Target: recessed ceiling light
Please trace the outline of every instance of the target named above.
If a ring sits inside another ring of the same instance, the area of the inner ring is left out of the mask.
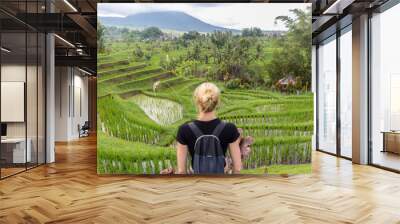
[[[65,43],[73,48],[75,48],[75,45],[74,45],[70,42],[60,36],[56,34],[53,35]]]
[[[356,0],[337,0],[327,8],[322,14],[326,15],[329,14],[342,14],[344,9],[353,3]]]
[[[68,0],[64,0],[65,4],[67,4],[74,12],[78,12],[78,11]]]
[[[1,51],[3,51],[7,53],[10,53],[12,51],[4,47],[1,47],[1,49],[0,47]]]
[[[84,73],[90,76],[92,76],[92,74],[87,71],[82,69],[78,67],[78,71],[79,70]]]

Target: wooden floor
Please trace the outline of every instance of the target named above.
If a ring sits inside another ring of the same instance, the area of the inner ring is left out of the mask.
[[[285,177],[281,176],[218,178],[142,178],[125,176],[113,177],[99,177],[96,173],[96,138],[87,138],[81,141],[57,145],[57,163],[40,167],[0,181],[0,223],[177,223],[384,223],[400,223],[400,175],[368,166],[353,165],[348,161],[324,154],[315,152],[313,156],[313,174]]]
[[[398,154],[393,153],[389,152],[382,152],[378,150],[375,150],[373,156],[373,160],[374,164],[380,165],[386,167],[397,170],[400,170],[400,155]]]
[[[17,173],[25,171],[26,169],[25,167],[21,168],[20,167],[16,168],[12,167],[3,168],[5,167],[1,168],[1,177],[5,177],[10,176]]]

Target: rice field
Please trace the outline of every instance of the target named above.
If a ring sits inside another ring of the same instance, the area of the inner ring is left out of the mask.
[[[158,58],[145,62],[127,62],[125,49],[121,47],[107,55],[99,55],[98,100],[98,173],[103,174],[107,173],[116,174],[128,173],[133,174],[158,174],[162,169],[176,167],[175,138],[178,127],[182,124],[196,117],[196,110],[191,98],[195,87],[206,79],[195,77],[180,77],[172,71],[167,71],[158,66]],[[244,136],[251,136],[255,139],[251,154],[243,161],[244,167],[243,173],[262,174],[269,171],[268,167],[272,167],[275,174],[280,165],[284,171],[290,170],[296,173],[296,165],[303,171],[308,169],[303,167],[311,163],[311,137],[313,133],[313,94],[305,93],[298,95],[288,95],[260,89],[245,90],[241,89],[234,90],[225,88],[223,82],[216,82],[222,91],[221,105],[217,113],[222,120],[233,123],[244,130]]]
[[[182,119],[183,115],[183,110],[182,106],[178,103],[169,100],[152,97],[147,96],[143,94],[139,94],[132,97],[131,100],[135,102],[144,112],[147,116],[157,123],[163,126],[170,125]]]

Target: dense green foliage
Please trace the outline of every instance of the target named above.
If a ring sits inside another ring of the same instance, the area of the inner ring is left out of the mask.
[[[302,11],[297,9],[292,11],[295,17],[277,17],[276,20],[284,23],[288,30],[284,35],[266,36],[261,29],[254,27],[243,29],[241,34],[236,34],[226,31],[218,31],[211,33],[201,33],[194,31],[187,32],[180,35],[178,33],[163,31],[153,26],[143,30],[130,30],[126,28],[108,27],[105,35],[110,39],[106,47],[114,52],[116,43],[127,43],[126,52],[131,60],[136,61],[150,62],[157,61],[159,66],[166,70],[172,70],[185,77],[189,76],[204,77],[208,79],[222,81],[226,87],[233,89],[254,87],[261,88],[274,88],[280,79],[292,77],[294,81],[285,91],[294,92],[294,90],[301,91],[308,91],[311,86],[311,10]]]
[[[262,37],[263,35],[263,33],[261,29],[256,27],[251,27],[253,28],[246,28],[242,30],[242,36],[247,37]]]
[[[168,147],[160,147],[139,142],[128,141],[118,138],[107,136],[101,132],[98,135],[98,171],[101,173],[133,173],[138,174],[159,173],[159,171],[176,163],[176,158],[175,149]]]
[[[285,23],[289,30],[283,38],[276,40],[276,44],[280,46],[279,48],[275,48],[272,53],[272,58],[267,67],[267,70],[270,76],[271,81],[274,83],[284,76],[290,76],[300,79],[297,81],[303,83],[296,88],[304,88],[309,89],[311,86],[311,39],[311,10],[305,11],[296,9],[291,11],[295,14],[295,18],[285,16],[281,17],[277,17],[277,20]]]
[[[243,170],[242,174],[258,174],[263,173],[277,175],[284,175],[289,174],[293,175],[298,174],[310,174],[312,171],[312,167],[308,164],[302,164],[298,165],[274,165],[263,167],[257,168],[255,169]]]
[[[98,52],[103,52],[104,50],[105,45],[104,40],[104,35],[105,29],[103,25],[101,25],[98,21],[97,23],[97,46]]]
[[[144,29],[140,34],[142,39],[147,39],[151,40],[158,39],[163,36],[163,33],[159,28],[155,27],[151,27]]]

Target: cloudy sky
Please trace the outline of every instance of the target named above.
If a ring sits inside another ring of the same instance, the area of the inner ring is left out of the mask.
[[[292,15],[288,10],[297,8],[302,9],[307,9],[305,8],[311,4],[291,3],[219,3],[139,3],[98,3],[98,16],[104,16],[123,17],[137,13],[153,11],[181,11],[210,24],[235,29],[240,29],[248,27],[258,27],[264,30],[285,30],[284,25],[279,23],[275,25],[274,21],[275,17],[285,15]]]

